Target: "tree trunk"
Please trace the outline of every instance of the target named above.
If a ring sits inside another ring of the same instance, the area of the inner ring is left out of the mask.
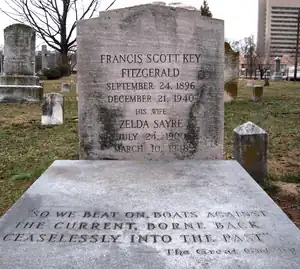
[[[61,54],[61,67],[62,75],[65,76],[69,76],[70,74],[70,67],[69,62],[68,55],[67,51],[63,51]]]

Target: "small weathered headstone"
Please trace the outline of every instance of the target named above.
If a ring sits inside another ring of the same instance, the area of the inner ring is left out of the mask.
[[[71,85],[69,84],[71,83],[62,83],[61,86],[61,92],[70,92]]]
[[[225,42],[225,63],[224,78],[225,82],[224,89],[224,103],[228,103],[236,99],[238,94],[238,81],[239,59],[239,52],[235,52],[231,47],[229,43]]]
[[[268,140],[268,136],[266,132],[261,128],[253,123],[249,121],[237,127],[233,131],[233,158],[238,161],[251,176],[259,183],[263,183],[267,177],[267,156]]]
[[[1,269],[163,269],[300,269],[300,231],[276,204],[236,161],[206,161],[192,160],[165,162],[155,161],[94,161],[60,160],[53,163],[0,220],[0,245]]]
[[[44,95],[44,99],[42,107],[42,119],[41,121],[42,125],[58,125],[63,124],[64,108],[63,99],[64,99],[63,95],[62,95],[58,93],[47,93],[45,94]]]
[[[262,100],[263,92],[263,86],[259,85],[253,85],[253,89],[252,100],[255,102],[260,102]]]
[[[48,54],[47,45],[42,45],[42,70],[49,68],[48,59],[49,55]]]
[[[247,82],[246,86],[248,87],[252,87],[253,85],[253,81],[251,80],[247,80]]]
[[[281,59],[280,57],[276,57],[275,60],[275,72],[273,73],[272,80],[282,80],[281,65]]]
[[[224,85],[224,21],[201,16],[200,12],[166,6],[152,4],[103,12],[96,18],[78,21],[77,36],[77,63],[78,71],[77,75],[80,149],[80,159],[86,159],[168,160],[181,159],[223,159]]]
[[[264,80],[264,87],[266,87],[270,86],[269,80],[270,79],[266,78]]]

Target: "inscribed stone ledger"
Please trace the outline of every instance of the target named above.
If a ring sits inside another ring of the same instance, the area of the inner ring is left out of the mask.
[[[223,159],[223,128],[224,110],[223,106],[224,84],[224,26],[222,21],[201,16],[200,12],[158,5],[143,5],[124,9],[101,12],[99,17],[78,22],[77,36],[78,48],[77,54],[78,60],[78,91],[80,154],[81,159],[172,160],[177,159]]]
[[[210,160],[203,161],[195,160],[147,162],[127,161],[98,161],[73,160],[69,161],[56,161],[28,190],[0,220],[0,269],[175,269],[300,269],[300,231],[282,211],[236,161]]]

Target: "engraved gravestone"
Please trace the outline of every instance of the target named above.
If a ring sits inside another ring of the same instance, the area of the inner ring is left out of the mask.
[[[48,93],[44,94],[44,98],[42,106],[42,111],[41,124],[44,125],[58,125],[63,124],[64,108],[64,97],[63,95],[58,93],[52,92],[53,93]]]
[[[35,71],[35,56],[36,34],[35,30],[32,27],[22,24],[17,23],[9,26],[4,29],[4,66],[3,73],[0,77],[0,103],[21,103],[28,102],[37,103],[41,101],[43,93],[43,89],[39,84],[39,78],[34,75]]]
[[[23,75],[34,76],[35,49],[36,39],[36,34],[35,30],[31,27],[23,24],[15,24],[5,28],[4,33],[5,44],[4,49],[4,71],[6,75]]]
[[[78,59],[78,92],[80,155],[81,159],[126,159],[131,160],[218,159],[223,158],[223,126],[224,110],[223,106],[224,78],[224,28],[223,21],[204,17],[197,11],[158,5],[143,5],[124,9],[101,12],[99,18],[78,21],[77,37],[78,47],[77,55]]]
[[[0,220],[0,253],[1,269],[68,269],[204,269],[300,269],[300,231],[236,161],[207,161],[191,160],[167,162],[107,161],[80,161],[56,161],[27,191]]]

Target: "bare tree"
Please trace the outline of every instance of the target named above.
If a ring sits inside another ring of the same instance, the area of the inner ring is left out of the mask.
[[[43,39],[46,43],[49,46],[60,53],[62,66],[69,68],[69,58],[68,56],[69,52],[73,51],[76,46],[76,40],[75,31],[78,19],[79,20],[91,18],[99,9],[101,0],[4,0],[8,7],[7,11],[0,7],[0,11],[8,16],[15,21],[21,23],[26,23],[35,29],[39,37]],[[108,10],[117,0],[112,0],[111,4],[105,9]]]
[[[226,39],[226,41],[235,52],[241,52],[241,40],[232,40]]]

